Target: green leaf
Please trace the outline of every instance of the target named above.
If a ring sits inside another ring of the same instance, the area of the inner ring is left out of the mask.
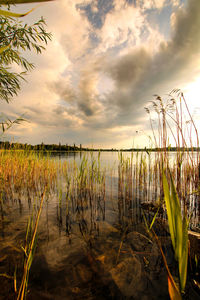
[[[155,221],[157,215],[159,211],[159,207],[160,208],[159,206],[154,216],[149,228],[151,230],[152,227]]]
[[[142,212],[145,224],[146,228],[148,232],[150,231],[148,223],[144,213],[142,209]]]
[[[0,0],[0,4],[17,4],[28,3],[43,2],[47,2],[52,1],[54,0]]]
[[[182,254],[182,220],[180,203],[178,198],[176,190],[171,173],[170,174],[171,187],[172,191],[171,198],[171,202],[173,206],[173,213],[172,211],[174,222],[175,241],[175,258],[178,259]]]
[[[171,202],[169,188],[166,176],[163,169],[163,181],[164,197],[167,211],[168,219],[169,229],[171,237],[173,247],[175,250],[175,235],[174,222],[173,213],[172,204]]]
[[[182,242],[182,253],[180,258],[179,269],[180,279],[181,291],[184,291],[186,283],[187,275],[188,254],[188,222],[186,217],[184,214],[183,220],[182,231],[183,235]]]
[[[34,8],[32,9],[31,10],[27,12],[22,14],[16,13],[14,13],[9,11],[1,10],[0,8],[0,15],[3,15],[5,17],[17,17],[17,18],[26,16],[27,15],[34,10]]]
[[[4,46],[0,48],[0,54],[4,52],[5,51],[10,48],[10,45],[6,45],[8,46]]]
[[[172,243],[175,253],[175,257],[178,261],[179,269],[179,275],[181,291],[184,292],[187,276],[188,251],[188,221],[185,213],[182,220],[181,208],[179,200],[171,173],[169,169],[170,176],[171,194],[170,192],[165,173],[163,172],[163,180],[164,196],[167,210],[168,220],[170,232]]]
[[[196,269],[198,266],[198,258],[196,254],[195,255],[195,263]]]

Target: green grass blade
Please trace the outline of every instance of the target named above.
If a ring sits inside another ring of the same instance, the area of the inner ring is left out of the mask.
[[[28,3],[41,2],[45,2],[54,1],[52,0],[0,0],[0,4],[19,4]]]
[[[0,48],[0,54],[9,49],[10,47],[10,45],[6,45],[8,46],[4,46]]]
[[[155,221],[157,215],[159,211],[159,206],[154,216],[149,228],[151,230],[152,227]]]
[[[170,194],[169,187],[166,176],[163,170],[163,183],[164,197],[167,211],[168,219],[169,229],[171,237],[172,243],[174,250],[175,250],[176,243],[175,240],[175,228],[173,214],[173,208],[172,206]]]
[[[180,257],[181,259],[182,253],[183,233],[182,228],[182,220],[180,203],[178,197],[174,183],[171,173],[170,172],[171,190],[171,201],[173,204],[173,215],[174,221],[175,239],[175,258],[179,260]]]
[[[27,15],[35,9],[31,9],[31,10],[27,12],[22,14],[18,13],[14,13],[10,11],[1,10],[0,8],[0,15],[4,16],[5,17],[14,17],[18,18],[23,17]]]
[[[188,256],[188,222],[186,216],[184,216],[183,221],[182,230],[183,234],[182,245],[182,255],[180,259],[179,268],[180,283],[181,287],[181,291],[184,291],[186,283],[187,275]]]
[[[149,225],[146,218],[144,213],[142,209],[142,212],[145,224],[147,231],[148,233],[150,231],[149,226]]]
[[[188,221],[186,216],[184,214],[183,221],[182,219],[181,208],[179,199],[176,190],[172,176],[171,172],[170,175],[171,194],[170,192],[165,173],[163,171],[163,181],[164,195],[166,204],[168,219],[169,226],[171,238],[175,253],[175,257],[178,261],[179,269],[179,276],[181,289],[182,293],[184,291],[187,277],[188,250]]]

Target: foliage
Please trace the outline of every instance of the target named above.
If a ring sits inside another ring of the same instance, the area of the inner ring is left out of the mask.
[[[17,300],[21,300],[25,299],[27,291],[29,274],[30,269],[32,264],[36,246],[37,238],[37,233],[39,221],[42,210],[43,203],[46,189],[46,187],[41,197],[40,206],[36,217],[35,224],[33,224],[33,223],[32,219],[29,219],[26,235],[26,244],[24,248],[22,247],[23,250],[25,255],[24,267],[24,271],[20,287],[18,293]],[[30,241],[28,240],[29,236],[31,236]],[[33,225],[34,225],[34,227],[33,232],[32,229]]]
[[[181,290],[183,292],[185,288],[186,281],[187,275],[188,249],[188,223],[186,215],[184,214],[183,218],[182,218],[180,202],[179,201],[174,183],[170,173],[170,178],[171,192],[170,190],[165,173],[163,171],[163,179],[164,197],[166,205],[168,220],[169,227],[172,243],[175,253],[175,258],[177,259],[179,267],[179,274]]]
[[[16,13],[9,11],[1,10],[0,8],[0,15],[6,17],[17,17],[15,18],[23,17],[30,13],[32,10],[27,12],[28,13],[21,13],[23,14]]]
[[[3,4],[19,4],[28,3],[39,2],[43,2],[54,1],[52,0],[0,0],[0,5]]]
[[[4,100],[8,103],[12,97],[17,94],[20,89],[20,80],[24,79],[24,75],[35,66],[27,60],[21,53],[23,51],[30,50],[34,49],[37,53],[41,53],[45,48],[42,44],[47,44],[47,41],[51,39],[51,34],[45,31],[45,22],[43,18],[42,18],[31,26],[29,26],[19,21],[17,19],[25,16],[30,13],[33,9],[27,12],[22,14],[14,13],[7,9],[7,11],[0,9],[0,76],[0,99]],[[5,122],[1,121],[2,128],[2,132],[10,128],[13,124],[17,124],[24,120],[23,118],[19,117],[13,121],[8,118]],[[7,4],[9,9],[11,4],[23,3],[31,2],[33,1],[0,1],[0,5],[3,4]],[[23,71],[18,73],[9,68],[15,64],[21,66]],[[42,3],[42,0],[37,1]]]
[[[185,288],[187,277],[188,255],[188,221],[187,216],[192,212],[187,210],[186,199],[192,200],[195,191],[198,191],[200,174],[199,171],[199,142],[198,131],[183,94],[180,90],[175,89],[169,94],[169,98],[165,101],[155,94],[156,99],[152,101],[150,107],[145,108],[150,118],[150,123],[156,148],[163,150],[158,155],[158,160],[160,176],[160,183],[161,197],[165,202],[171,239],[175,254],[175,258],[178,263],[180,287],[179,289],[168,271],[168,288],[171,299],[180,299],[181,292],[183,293]],[[168,152],[173,149],[169,144],[170,137],[174,140],[176,147],[176,158],[172,166],[169,170],[170,162]],[[151,109],[153,109],[153,116],[157,116],[155,125],[153,126],[153,120],[151,116]],[[163,170],[169,171],[167,177]],[[196,141],[193,137],[194,134]],[[165,266],[168,267],[166,262]]]
[[[0,125],[1,123],[2,129],[2,134],[7,130],[12,127],[12,125],[16,124],[20,124],[22,121],[26,121],[23,117],[19,117],[17,118],[13,121],[11,120],[7,117],[6,116],[5,120],[1,120]]]
[[[20,88],[20,80],[25,78],[23,76],[35,66],[30,62],[22,55],[22,51],[31,50],[35,50],[39,54],[45,49],[43,44],[47,44],[47,41],[51,39],[51,34],[45,31],[45,22],[43,18],[38,21],[30,26],[19,21],[14,18],[10,17],[1,16],[0,21],[0,48],[5,50],[0,53],[0,76],[1,80],[0,91],[0,98],[5,101],[9,103],[10,98],[17,94]],[[10,68],[11,64],[16,64],[22,67],[23,72],[13,72]]]
[[[67,144],[66,145],[56,144],[45,144],[43,143],[35,145],[18,143],[14,143],[6,141],[0,141],[0,149],[14,150],[18,150],[22,149],[27,150],[40,150],[45,152],[52,151],[88,151],[91,149],[85,148],[79,147],[75,145],[72,146]],[[5,121],[4,120],[3,125],[5,128],[5,122],[7,126],[9,126],[9,122]]]

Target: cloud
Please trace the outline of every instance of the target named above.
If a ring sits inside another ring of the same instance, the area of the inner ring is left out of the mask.
[[[138,43],[137,47],[126,48],[125,53],[119,51],[117,56],[112,56],[108,49],[128,39],[114,34],[118,19],[118,24],[122,26],[122,32],[126,32],[128,26],[121,11],[121,20],[119,12],[115,9],[107,15],[101,34],[103,47],[108,50],[104,54],[93,57],[84,64],[83,62],[79,71],[79,83],[74,87],[73,91],[66,85],[64,89],[65,100],[72,105],[77,107],[79,116],[83,121],[83,125],[90,130],[94,128],[98,129],[132,125],[140,122],[143,115],[144,115],[143,108],[154,93],[166,93],[186,81],[191,77],[191,73],[196,63],[194,59],[195,56],[199,58],[199,42],[198,31],[200,19],[199,14],[200,2],[196,0],[190,0],[187,8],[178,10],[174,17],[175,18],[171,40],[167,41],[163,40],[159,37],[159,43],[155,49],[150,49],[149,44],[150,36],[145,44]],[[99,79],[103,73],[113,81],[113,89],[109,92],[103,95],[99,93],[97,88]],[[136,10],[131,6],[123,6],[126,12]],[[141,24],[147,26],[147,20],[143,20],[137,28],[141,30]],[[62,99],[63,91],[61,87],[59,95]],[[104,43],[108,36],[109,41],[105,47]],[[97,50],[102,49],[101,44]],[[137,27],[134,22],[133,28]],[[184,73],[187,67],[188,72]],[[118,10],[120,6],[118,1]],[[136,13],[140,16],[139,12]]]
[[[105,18],[105,21],[101,29],[98,33],[98,37],[100,38],[101,42],[99,49],[100,52],[105,51],[116,46],[118,47],[126,42],[130,45],[136,45],[140,42],[141,38],[140,36],[144,26],[144,21],[145,23],[144,17],[141,13],[140,9],[133,6],[127,5],[126,1],[117,1],[113,10],[108,13]]]
[[[53,37],[53,42],[57,42],[57,48],[62,47],[65,53],[66,57],[69,61],[74,61],[82,56],[87,50],[90,46],[90,35],[91,25],[85,15],[81,14],[77,7],[81,3],[85,3],[88,1],[74,0],[62,0],[58,1],[53,1],[45,5],[41,5],[31,14],[27,18],[28,22],[32,22],[32,20],[39,19],[42,14],[46,20],[48,26],[47,29],[52,33]]]
[[[178,7],[180,5],[180,1],[182,0],[171,0],[172,4],[174,7]]]
[[[98,114],[99,110],[100,110],[101,106],[98,100],[98,95],[97,86],[99,74],[95,70],[92,64],[93,68],[91,71],[91,64],[88,66],[83,68],[82,71],[80,68],[80,77],[78,82],[73,86],[72,82],[66,80],[62,78],[53,83],[51,87],[55,94],[59,95],[60,100],[63,100],[67,104],[67,108],[73,108],[77,115],[82,115],[82,118],[86,117],[90,117],[94,115]]]
[[[126,123],[129,124],[131,121],[131,115],[135,116],[134,111],[138,112],[138,106],[142,107],[152,94],[159,93],[164,90],[168,92],[173,88],[177,87],[177,84],[182,84],[191,78],[193,72],[197,66],[197,62],[200,58],[200,41],[198,28],[200,27],[200,2],[197,0],[189,0],[187,9],[182,9],[177,12],[175,24],[172,39],[168,41],[164,41],[160,44],[156,53],[150,53],[147,48],[140,47],[138,51],[133,51],[128,54],[121,57],[114,61],[109,62],[105,68],[108,73],[115,82],[115,90],[108,97],[109,103],[111,103],[118,106],[119,112],[117,118],[119,122],[122,116],[127,115]]]
[[[77,95],[75,90],[68,80],[62,78],[58,80],[53,84],[51,84],[50,89],[51,87],[52,91],[59,95],[60,99],[65,101],[66,103],[70,105],[74,105],[75,101],[77,101]]]
[[[118,61],[113,60],[113,63],[109,64],[108,68],[106,70],[107,72],[112,78],[116,83],[116,86],[120,89],[135,85],[140,81],[143,76],[144,72],[150,65],[151,61],[151,57],[145,49],[141,47],[141,48],[135,51],[130,52],[130,53],[119,58]]]
[[[147,9],[161,9],[166,5],[167,1],[168,0],[147,0],[149,1],[143,0],[136,0],[136,6],[140,6],[139,7],[146,10]]]
[[[31,125],[24,125],[23,130],[19,128],[14,129],[13,133],[26,137],[31,134],[33,140],[37,141],[40,136],[43,141],[70,141],[78,143],[95,143],[114,144],[114,140],[128,140],[129,136],[133,135],[138,127],[147,127],[144,109],[148,100],[152,100],[152,95],[156,93],[162,95],[177,87],[184,87],[185,83],[192,81],[193,77],[199,76],[200,48],[199,30],[200,26],[200,0],[188,0],[187,6],[180,5],[180,1],[157,1],[128,1],[118,0],[109,1],[109,6],[103,10],[101,6],[107,1],[86,1],[76,0],[67,2],[63,0],[48,8],[48,25],[53,34],[53,42],[49,44],[45,53],[39,57],[34,56],[37,66],[28,79],[29,84],[24,84],[19,99],[8,108],[6,106],[2,109],[12,114],[26,111],[32,125],[32,132]],[[153,27],[149,17],[152,9],[158,14],[165,9],[171,10],[172,6],[171,23],[171,36],[167,38],[160,33],[159,23]],[[96,15],[102,22],[95,25],[91,18]]]

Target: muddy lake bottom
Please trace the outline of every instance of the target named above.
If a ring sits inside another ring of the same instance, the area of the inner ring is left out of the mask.
[[[145,229],[145,225],[141,222],[136,225],[125,225],[116,222],[111,224],[105,220],[97,221],[93,224],[86,218],[77,220],[76,223],[70,225],[70,234],[66,230],[66,221],[63,217],[47,212],[49,203],[45,203],[37,236],[37,246],[30,272],[28,288],[27,299],[145,299],[169,299],[167,280],[167,274],[160,251],[156,243],[152,241]],[[6,215],[0,225],[4,227],[0,241],[1,246],[0,251],[1,258],[0,265],[0,273],[12,276],[16,269],[16,278],[20,280],[23,272],[23,253],[21,248],[24,244],[27,217],[20,217],[20,209],[14,213],[12,222],[6,221]],[[177,269],[177,264],[174,258],[170,237],[165,225],[159,218],[153,226],[160,240],[170,269],[173,275],[178,278]],[[16,299],[13,284],[13,279],[1,277],[0,299]],[[189,283],[186,290],[185,299],[200,299],[200,296]],[[112,217],[116,214],[116,219],[118,218],[116,210]]]
[[[167,276],[158,247],[148,237],[142,224],[128,230],[124,233],[118,225],[114,226],[104,221],[99,221],[96,228],[89,232],[85,221],[74,226],[73,230],[69,237],[57,219],[51,218],[47,227],[46,222],[42,220],[38,232],[37,247],[30,273],[27,299],[169,299],[167,284]],[[24,242],[25,230],[25,221],[20,220],[13,224],[7,224],[7,228],[6,237],[1,237],[1,257],[4,258],[0,265],[0,272],[12,275],[17,265],[17,278],[19,278],[23,272],[23,254],[20,249]],[[13,286],[13,279],[1,278],[1,299],[14,299]],[[175,269],[175,264],[169,237],[163,230],[162,238],[169,265]]]

